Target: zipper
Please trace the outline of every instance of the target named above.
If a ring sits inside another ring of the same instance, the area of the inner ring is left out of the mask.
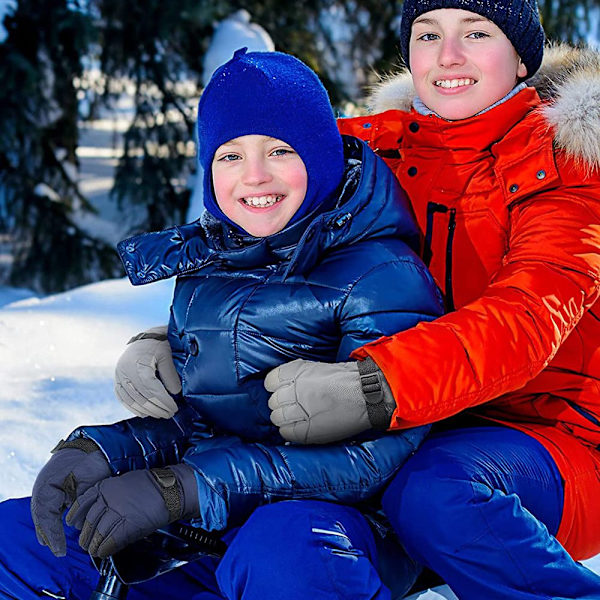
[[[455,310],[452,283],[452,256],[453,242],[456,225],[456,209],[453,208],[448,211],[450,212],[448,227],[448,232],[446,248],[446,273],[445,282],[446,302],[448,310],[451,311]]]
[[[446,245],[445,268],[445,292],[446,308],[450,311],[455,310],[452,286],[452,267],[453,243],[456,224],[456,208],[449,208],[442,204],[430,201],[427,205],[427,211],[426,230],[423,253],[423,259],[427,267],[429,267],[432,259],[432,253],[431,246],[433,235],[433,229],[435,213],[449,214],[448,225],[448,231]]]

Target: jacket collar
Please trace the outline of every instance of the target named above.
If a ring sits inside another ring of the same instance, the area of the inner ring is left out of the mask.
[[[117,249],[131,281],[135,286],[174,276],[195,272],[210,264],[218,264],[231,269],[247,269],[285,263],[285,277],[297,272],[304,273],[315,266],[324,252],[364,239],[395,236],[403,239],[416,250],[418,244],[419,234],[408,205],[393,174],[383,162],[368,149],[365,143],[355,138],[344,137],[347,169],[342,191],[334,207],[324,212],[310,215],[275,235],[260,239],[239,236],[220,223],[200,220],[185,225],[132,237],[119,243]]]
[[[409,126],[404,128],[404,138],[401,147],[408,148],[415,146],[423,150],[431,147],[437,154],[441,149],[451,155],[453,164],[469,163],[479,159],[482,153],[489,154],[490,147],[505,136],[508,129],[539,104],[539,97],[535,89],[528,87],[492,109],[476,116],[458,121],[448,121],[434,114],[422,115],[413,110],[403,117]],[[414,122],[418,124],[418,129],[410,124]]]
[[[526,83],[537,91],[543,103],[541,110],[548,127],[552,129],[556,146],[591,172],[600,172],[600,53],[590,48],[575,48],[565,44],[554,44],[546,48],[541,69]],[[379,113],[390,110],[411,111],[415,92],[409,71],[403,71],[383,77],[373,88],[367,104],[372,112]],[[498,115],[497,107],[485,114]],[[489,127],[494,125],[493,117],[486,120]],[[462,126],[458,125],[456,132],[460,132]],[[473,118],[481,119],[484,115]],[[453,127],[460,122],[453,122]]]

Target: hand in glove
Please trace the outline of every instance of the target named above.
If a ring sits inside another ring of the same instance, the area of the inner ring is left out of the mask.
[[[264,383],[267,390],[272,393],[269,400],[272,421],[286,440],[303,444],[318,444],[338,441],[372,428],[387,429],[395,406],[393,396],[385,378],[373,360],[368,358],[363,361],[338,363],[322,363],[298,359],[280,366],[269,372]]]
[[[173,361],[171,350],[167,337],[167,326],[150,329],[135,336],[128,342],[128,346],[117,362],[115,373],[115,393],[123,405],[139,417],[171,418],[179,409],[170,394],[178,394],[181,390],[181,382]]]
[[[82,494],[97,482],[110,476],[111,472],[107,460],[94,441],[82,438],[68,442],[61,441],[53,451],[53,455],[39,473],[34,483],[31,501],[31,513],[39,543],[48,546],[56,556],[66,556],[66,543],[62,520],[63,513],[75,500],[77,496]]]
[[[74,502],[66,517],[67,523],[81,530],[79,545],[91,555],[103,558],[113,554],[131,543],[148,535],[156,530],[182,518],[193,518],[199,513],[197,488],[193,469],[186,465],[182,464],[164,468],[133,470],[120,476],[105,479],[89,489]]]

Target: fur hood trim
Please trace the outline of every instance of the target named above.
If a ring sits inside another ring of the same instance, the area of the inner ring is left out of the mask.
[[[526,83],[536,88],[541,98],[548,102],[542,109],[549,126],[555,130],[555,144],[578,163],[582,163],[590,172],[600,172],[600,53],[589,48],[581,47],[576,48],[565,44],[553,44],[546,47],[543,62],[539,71]],[[370,111],[377,113],[392,109],[407,111],[411,109],[415,93],[410,72],[404,70],[396,74],[385,76],[371,89],[367,102]]]

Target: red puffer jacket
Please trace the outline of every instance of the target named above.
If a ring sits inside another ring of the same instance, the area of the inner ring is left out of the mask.
[[[500,105],[474,118],[452,122],[410,111],[390,110],[367,117],[340,120],[340,131],[364,138],[391,166],[409,196],[424,236],[423,255],[446,298],[449,313],[436,321],[376,341],[357,350],[354,357],[371,356],[382,369],[398,401],[391,428],[401,428],[438,421],[465,409],[523,430],[542,442],[554,458],[565,481],[565,504],[558,538],[576,560],[600,553],[600,511],[596,508],[600,490],[600,292],[600,78],[597,61],[595,68],[575,69],[552,103],[543,101],[533,87],[528,87]],[[397,82],[384,83],[388,97]]]

